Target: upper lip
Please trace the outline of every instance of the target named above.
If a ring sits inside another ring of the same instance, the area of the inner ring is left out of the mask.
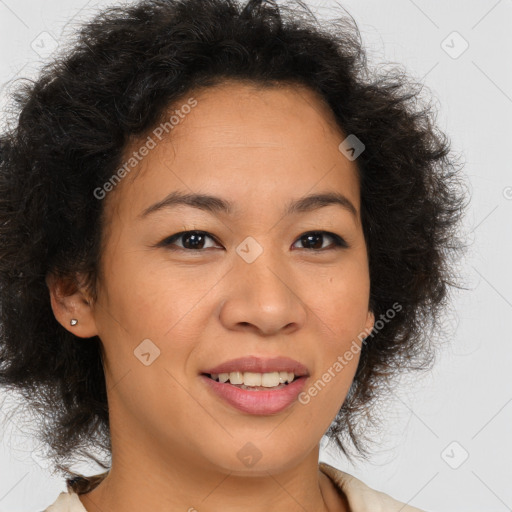
[[[247,356],[224,362],[203,372],[205,374],[215,374],[237,372],[269,373],[283,371],[292,372],[297,376],[308,376],[309,372],[306,366],[297,361],[287,357],[262,358],[264,357]]]

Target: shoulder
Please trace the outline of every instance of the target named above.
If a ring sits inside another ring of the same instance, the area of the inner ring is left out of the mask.
[[[424,512],[421,510],[403,503],[396,500],[384,493],[373,489],[360,480],[353,476],[325,463],[320,462],[319,467],[322,472],[326,474],[343,493],[346,496],[351,512]]]
[[[77,494],[72,492],[71,493],[65,492],[61,492],[56,501],[44,510],[43,512],[87,512],[85,508],[82,504]]]
[[[87,493],[93,489],[108,475],[108,471],[101,474],[86,477],[78,474],[73,478],[66,479],[67,492],[61,492],[56,501],[42,512],[87,512],[77,495]]]

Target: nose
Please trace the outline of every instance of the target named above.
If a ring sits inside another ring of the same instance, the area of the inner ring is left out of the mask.
[[[226,282],[225,295],[220,311],[220,320],[228,330],[253,331],[259,335],[268,336],[283,333],[289,334],[301,328],[305,324],[307,309],[296,290],[297,287],[290,269],[279,263],[265,251],[257,260],[249,264],[241,259],[235,262],[235,268],[228,274],[229,278]]]

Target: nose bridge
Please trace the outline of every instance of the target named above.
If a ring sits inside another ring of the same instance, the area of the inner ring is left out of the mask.
[[[239,258],[236,262],[236,266],[251,289],[259,294],[266,294],[270,291],[270,295],[276,297],[281,294],[282,298],[286,298],[291,291],[287,283],[290,272],[286,265],[285,256],[281,254],[279,248],[272,244],[274,238],[270,232],[264,237],[248,237],[237,247],[236,251]]]
[[[251,324],[263,332],[268,333],[274,332],[291,324],[302,325],[305,319],[305,313],[303,304],[294,288],[290,269],[286,264],[284,255],[279,255],[279,248],[270,248],[269,242],[264,246],[254,239],[246,239],[238,246],[229,288],[223,308],[223,319],[232,327],[236,324]]]
[[[285,286],[287,279],[290,279],[290,268],[287,264],[286,259],[286,255],[281,254],[281,249],[278,245],[280,241],[271,230],[263,235],[251,236],[246,237],[236,248],[238,259],[236,264],[240,269],[244,276],[251,280],[255,288],[259,288],[259,284],[263,286],[262,291],[270,286],[270,288],[277,292],[282,291],[280,287]]]

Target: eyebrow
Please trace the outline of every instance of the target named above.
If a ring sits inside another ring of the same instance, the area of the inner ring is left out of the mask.
[[[222,198],[210,195],[197,193],[185,193],[178,191],[173,191],[162,200],[148,207],[139,214],[138,218],[144,218],[154,212],[175,207],[182,205],[193,207],[213,214],[220,213],[232,215],[236,208],[232,202]],[[353,216],[357,218],[357,211],[354,205],[347,197],[340,193],[334,192],[326,192],[306,196],[289,202],[285,206],[284,211],[284,215],[290,215],[298,213],[310,212],[329,205],[337,205],[350,212]]]

